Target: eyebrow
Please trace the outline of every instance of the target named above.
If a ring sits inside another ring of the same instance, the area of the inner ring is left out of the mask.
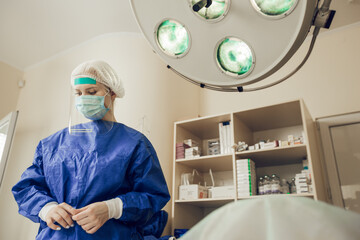
[[[94,89],[94,90],[98,90],[98,87],[90,87],[85,89],[82,91],[86,91]],[[75,90],[77,91],[81,91],[83,90],[77,89]]]

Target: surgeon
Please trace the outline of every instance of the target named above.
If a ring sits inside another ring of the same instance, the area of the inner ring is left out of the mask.
[[[96,60],[83,63],[74,69],[71,75],[72,95],[72,108],[69,127],[59,131],[52,135],[40,141],[36,149],[33,163],[22,175],[20,181],[11,189],[19,207],[19,213],[40,225],[36,239],[40,240],[45,239],[59,240],[70,239],[114,239],[136,240],[144,238],[144,229],[148,229],[154,219],[170,198],[168,190],[158,158],[152,145],[143,134],[116,121],[114,114],[114,104],[115,98],[122,98],[124,94],[124,88],[114,69],[105,62]],[[164,221],[161,220],[160,233],[165,225]]]

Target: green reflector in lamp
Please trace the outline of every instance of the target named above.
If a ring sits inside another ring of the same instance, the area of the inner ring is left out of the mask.
[[[221,68],[227,75],[234,76],[244,76],[250,73],[253,68],[254,64],[254,59],[251,48],[243,41],[237,38],[229,37],[231,38],[226,38],[220,43],[218,47],[216,56],[218,64]]]
[[[171,56],[180,56],[186,53],[189,47],[189,36],[187,31],[185,27],[181,24],[173,20],[165,20],[158,26],[156,36],[157,42],[162,51]]]
[[[257,7],[257,10],[266,15],[271,16],[276,16],[285,14],[291,11],[295,6],[298,0],[252,0],[255,7]]]
[[[229,3],[229,1],[227,0],[213,0],[211,4],[208,8],[204,7],[199,10],[196,14],[197,14],[201,17],[207,20],[217,19],[225,15],[228,9]],[[191,0],[191,4],[192,6],[198,2],[200,0]]]

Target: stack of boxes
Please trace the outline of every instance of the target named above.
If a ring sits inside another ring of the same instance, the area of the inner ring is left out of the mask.
[[[183,143],[177,143],[176,146],[176,159],[184,159],[185,157],[185,149],[189,148],[191,147]]]
[[[308,167],[308,161],[309,160],[305,159],[301,162],[303,162],[303,169],[300,174],[296,174],[295,179],[296,193],[299,194],[306,193],[310,193],[312,192],[311,177]]]
[[[256,180],[255,163],[250,159],[238,159],[240,160],[236,160],[237,178],[237,187],[238,197],[246,197],[254,195],[256,195]]]
[[[305,173],[298,173],[300,174],[296,174],[295,179],[296,193],[298,194],[305,193],[309,193],[308,182],[307,177]]]
[[[184,144],[190,147],[188,148],[186,148],[185,151],[185,159],[197,157],[200,157],[201,152],[199,146],[199,144],[195,141],[191,139],[186,139],[188,140],[184,140]]]
[[[209,139],[207,142],[207,147],[208,147],[207,151],[207,155],[216,155],[220,154],[220,140],[218,139]]]
[[[195,141],[191,139],[187,139],[182,142],[184,143],[177,143],[176,146],[176,159],[184,159],[188,158],[199,157],[201,153],[200,154],[200,149],[198,143]]]
[[[304,142],[304,134],[303,132],[302,136],[298,137],[294,137],[293,135],[288,135],[288,144],[290,145],[294,145],[303,144]]]

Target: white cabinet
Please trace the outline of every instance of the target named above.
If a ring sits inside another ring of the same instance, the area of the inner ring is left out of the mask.
[[[275,173],[281,177],[289,180],[303,169],[302,161],[304,157],[308,159],[313,189],[312,193],[300,194],[284,194],[283,197],[296,197],[303,196],[312,198],[316,200],[326,200],[325,190],[323,186],[323,179],[322,168],[318,154],[318,149],[316,139],[315,125],[302,100],[297,100],[279,104],[237,112],[176,122],[174,126],[174,153],[172,199],[172,231],[176,228],[190,228],[215,209],[231,202],[249,198],[264,197],[269,197],[269,195],[257,195],[239,198],[237,192],[236,159],[251,159],[255,164],[257,177]],[[194,139],[204,149],[206,148],[207,140],[219,138],[219,122],[231,121],[231,143],[242,141],[252,145],[262,140],[287,140],[289,135],[302,136],[305,143],[268,149],[250,150],[239,152],[233,151],[229,154],[207,156],[203,155],[189,159],[176,159],[176,143],[181,143],[187,139]],[[193,168],[202,173],[207,184],[210,185],[209,168],[213,171],[216,185],[234,185],[234,197],[228,198],[210,198],[191,200],[179,200],[179,187],[181,183],[181,173],[193,172]]]

